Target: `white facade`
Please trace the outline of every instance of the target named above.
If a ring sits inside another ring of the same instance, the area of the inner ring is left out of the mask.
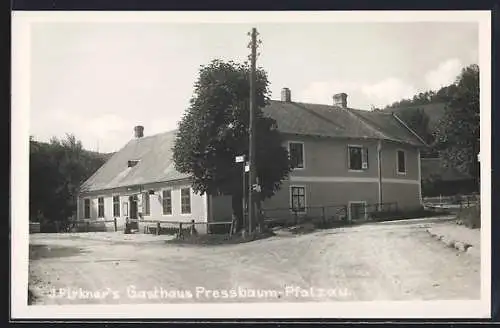
[[[157,183],[150,185],[144,185],[141,193],[128,191],[126,189],[102,192],[95,192],[80,196],[78,207],[78,220],[84,220],[84,219],[107,221],[107,225],[113,225],[114,216],[113,196],[119,196],[120,206],[120,213],[116,216],[119,229],[123,226],[127,218],[131,216],[131,203],[129,197],[133,195],[137,195],[137,208],[139,223],[141,226],[141,221],[161,221],[165,223],[161,226],[176,225],[180,222],[190,223],[193,219],[196,223],[207,223],[207,199],[206,195],[195,194],[188,182],[174,184],[170,183]],[[190,213],[181,213],[181,189],[190,189]],[[171,190],[171,200],[172,214],[163,214],[163,190]],[[145,193],[149,193],[151,191],[155,193],[149,194],[150,210],[149,215],[145,214],[144,202],[143,198]],[[101,196],[104,200],[104,217],[98,217],[98,201]],[[90,217],[85,219],[85,199],[90,199]],[[206,225],[197,225],[196,228],[201,232],[206,231]]]

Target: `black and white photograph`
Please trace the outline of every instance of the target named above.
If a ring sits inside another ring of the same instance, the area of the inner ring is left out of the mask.
[[[27,12],[12,12],[12,65],[11,288],[12,316],[18,318],[412,318],[489,318],[491,302],[490,163],[490,13],[486,11],[412,12]]]

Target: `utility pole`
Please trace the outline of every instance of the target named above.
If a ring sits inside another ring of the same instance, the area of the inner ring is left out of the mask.
[[[249,131],[249,180],[248,187],[249,185],[248,200],[248,212],[249,234],[253,235],[253,225],[255,218],[254,201],[254,197],[253,197],[256,172],[255,167],[255,108],[256,102],[255,95],[256,73],[256,65],[257,33],[256,28],[252,28],[251,37],[251,60],[250,83],[250,108]]]

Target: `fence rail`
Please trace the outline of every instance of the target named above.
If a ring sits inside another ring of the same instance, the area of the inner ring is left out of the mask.
[[[340,223],[359,221],[367,221],[378,216],[386,215],[392,213],[397,213],[399,210],[397,202],[389,202],[391,203],[364,204],[356,210],[358,212],[351,211],[347,205],[306,206],[301,211],[291,208],[272,208],[263,210],[264,220],[268,225],[294,225],[305,222],[317,223],[321,226],[331,226]]]
[[[426,197],[423,199],[424,207],[438,212],[442,211],[455,212],[461,212],[463,209],[471,207],[480,205],[480,195],[476,194],[470,195],[462,195],[450,196],[442,197],[444,196],[434,197]]]
[[[183,235],[188,229],[192,234],[196,226],[203,226],[207,227],[207,233],[210,227],[219,226],[227,226],[221,230],[226,230],[229,234],[232,230],[233,221],[202,222],[193,220],[189,221],[157,220],[127,219],[125,222],[125,230],[134,228],[139,229],[139,224],[144,225],[143,230],[144,233],[160,234],[163,229],[172,229],[179,235]],[[57,231],[69,232],[76,228],[76,229],[80,228],[85,232],[93,231],[96,225],[103,225],[113,223],[113,230],[118,232],[118,218],[115,218],[107,220],[94,220],[90,219],[70,220],[64,223],[58,223]]]

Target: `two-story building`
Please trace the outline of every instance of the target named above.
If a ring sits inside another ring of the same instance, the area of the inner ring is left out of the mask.
[[[316,207],[346,205],[350,218],[364,212],[359,209],[369,204],[396,203],[399,209],[415,209],[421,207],[420,149],[426,145],[421,138],[392,113],[358,110],[347,107],[347,94],[334,94],[332,104],[311,104],[292,101],[290,89],[283,88],[280,101],[272,100],[263,110],[265,114],[275,119],[295,167],[278,192],[263,203],[263,208],[269,210],[278,209],[306,214]],[[78,217],[82,219],[111,220],[116,216],[120,226],[128,218],[169,221],[202,222],[226,220],[231,218],[231,203],[227,197],[215,197],[195,194],[190,187],[190,177],[175,170],[172,158],[172,149],[176,131],[143,137],[143,126],[136,126],[135,137],[116,153],[92,176],[82,186],[78,204]]]

